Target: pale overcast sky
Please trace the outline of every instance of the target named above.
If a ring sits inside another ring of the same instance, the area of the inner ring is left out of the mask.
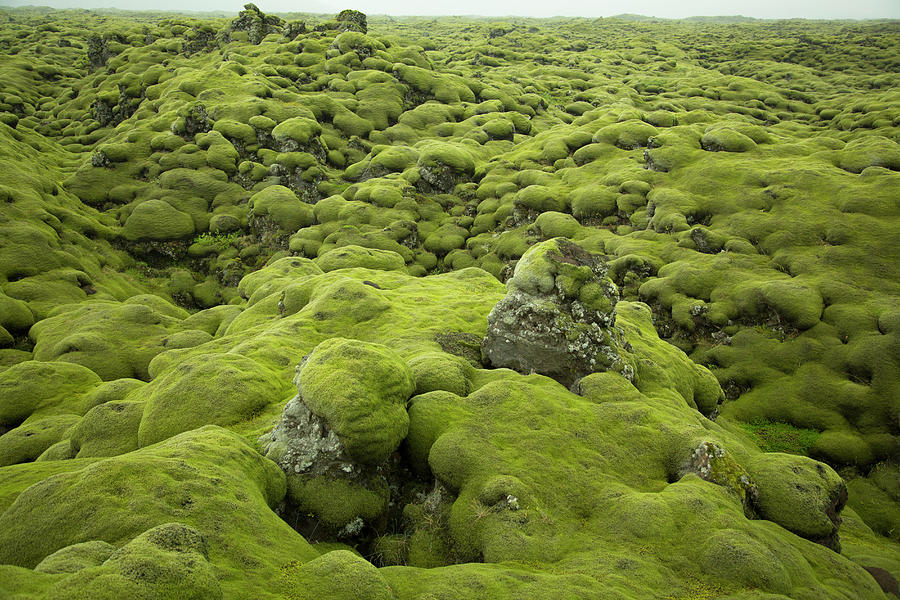
[[[900,0],[755,0],[740,2],[721,0],[572,0],[561,2],[552,2],[533,0],[431,0],[427,2],[415,2],[408,0],[308,0],[300,2],[289,0],[259,0],[256,4],[265,12],[283,12],[292,11],[333,13],[345,8],[353,8],[371,14],[412,15],[475,15],[498,16],[510,15],[543,17],[556,16],[576,16],[595,17],[629,13],[668,18],[681,18],[691,16],[741,15],[759,18],[861,19],[884,18],[900,18]],[[182,0],[155,0],[151,2],[136,2],[123,0],[0,0],[0,6],[42,5],[57,8],[92,8],[111,7],[133,10],[181,10],[238,12],[246,0],[204,0],[189,2]]]

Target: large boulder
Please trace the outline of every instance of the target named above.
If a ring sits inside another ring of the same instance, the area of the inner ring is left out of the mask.
[[[508,284],[508,293],[492,310],[488,318],[488,330],[483,346],[485,356],[493,366],[511,368],[524,373],[535,372],[550,376],[570,387],[582,377],[594,372],[613,370],[632,380],[634,371],[628,360],[629,348],[615,322],[618,289],[607,276],[607,262],[603,257],[588,252],[566,238],[555,238],[533,246],[520,259]]]
[[[781,453],[764,453],[754,457],[747,466],[749,473],[758,484],[759,489],[756,507],[761,518],[772,521],[801,536],[840,552],[840,542],[838,531],[841,521],[840,513],[847,501],[847,489],[843,480],[831,467],[807,457]]]
[[[367,33],[367,16],[363,13],[359,11],[350,9],[344,9],[335,18],[339,25],[339,29],[343,31],[356,31],[364,34]]]
[[[282,19],[273,15],[265,15],[255,4],[249,3],[244,5],[244,10],[239,13],[238,17],[233,20],[230,25],[231,32],[240,31],[247,32],[248,40],[251,44],[259,44],[265,36],[271,33],[279,33],[283,24]]]
[[[287,474],[289,502],[302,514],[313,513],[340,537],[358,534],[364,521],[375,519],[386,510],[389,497],[386,475],[390,458],[407,434],[409,422],[405,404],[415,390],[415,381],[407,365],[396,353],[382,345],[334,337],[319,344],[299,366],[295,382],[299,393],[285,405],[281,420],[274,430],[261,439],[267,457],[277,462]]]

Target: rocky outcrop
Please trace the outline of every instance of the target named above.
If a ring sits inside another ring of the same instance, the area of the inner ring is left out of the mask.
[[[367,33],[367,18],[365,14],[359,11],[350,9],[345,9],[338,14],[335,19],[339,24],[342,31],[357,31],[363,33]]]
[[[249,42],[255,45],[260,43],[265,36],[271,33],[280,33],[283,20],[276,16],[264,14],[256,5],[249,3],[244,6],[244,10],[240,12],[237,18],[232,21],[230,27],[231,31],[243,31],[247,32]]]
[[[488,332],[483,344],[484,357],[495,367],[508,367],[524,373],[534,372],[550,376],[570,387],[584,376],[594,372],[613,370],[632,380],[634,373],[633,366],[629,362],[630,347],[615,324],[615,309],[619,291],[607,275],[607,263],[604,257],[586,251],[572,241],[562,238],[555,238],[533,246],[518,262],[513,276],[508,283],[508,294],[493,309],[488,318]]]
[[[756,517],[755,507],[759,494],[758,486],[751,480],[750,476],[723,447],[711,442],[701,442],[694,450],[680,474],[694,473],[704,480],[724,487],[734,493],[741,501],[745,514],[749,517]]]
[[[334,338],[321,343],[298,367],[295,382],[299,393],[285,405],[281,420],[274,430],[261,438],[266,456],[279,464],[288,476],[288,502],[301,513],[314,514],[339,537],[357,536],[365,523],[377,518],[386,510],[390,494],[387,479],[390,458],[407,434],[409,421],[405,404],[415,389],[414,380],[405,363],[386,346],[341,338]]]

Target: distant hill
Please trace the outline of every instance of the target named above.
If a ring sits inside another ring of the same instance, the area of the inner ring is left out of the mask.
[[[611,19],[640,22],[682,21],[687,22],[697,22],[723,24],[738,23],[746,23],[762,21],[766,19],[759,19],[739,15],[725,16],[693,16],[682,19],[673,19],[658,17],[627,13],[611,16]]]

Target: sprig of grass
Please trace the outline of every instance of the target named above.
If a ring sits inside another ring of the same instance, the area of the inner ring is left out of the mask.
[[[756,419],[741,426],[752,436],[763,451],[768,452],[780,452],[803,455],[808,455],[809,451],[819,436],[819,432],[811,429],[799,428],[785,422],[773,422],[766,419]]]

